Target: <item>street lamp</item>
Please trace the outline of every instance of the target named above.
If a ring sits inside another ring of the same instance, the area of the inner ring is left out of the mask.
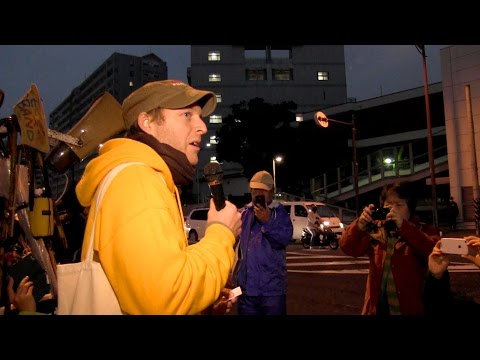
[[[276,162],[280,162],[279,163],[284,159],[280,156],[277,156],[272,159],[273,175],[273,184],[274,194],[276,194]]]
[[[430,107],[428,85],[427,67],[426,60],[425,45],[415,45],[417,49],[422,55],[423,68],[424,80],[424,92],[426,112],[427,131],[428,153],[430,173],[432,200],[433,225],[438,227],[437,199],[436,188],[435,169],[433,147],[433,142],[431,120]]]
[[[322,127],[326,128],[329,126],[329,122],[333,122],[339,124],[351,126],[352,130],[352,135],[353,165],[353,177],[355,196],[355,207],[357,217],[359,212],[359,197],[358,174],[357,152],[356,145],[356,129],[353,114],[351,122],[347,122],[333,119],[327,117],[324,113],[319,111],[314,114],[314,120],[316,124]]]

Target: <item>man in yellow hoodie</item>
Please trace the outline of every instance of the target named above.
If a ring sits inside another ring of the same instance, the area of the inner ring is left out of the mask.
[[[81,259],[85,259],[87,238],[94,232],[94,260],[100,262],[118,298],[122,311],[126,314],[197,314],[213,304],[222,294],[234,261],[234,242],[240,232],[241,222],[240,215],[235,205],[227,201],[224,209],[217,211],[211,200],[205,237],[198,243],[188,246],[184,230],[183,217],[177,186],[189,184],[193,179],[203,136],[208,130],[202,118],[212,113],[216,106],[216,95],[212,92],[197,90],[175,79],[148,83],[130,94],[122,104],[123,117],[128,127],[126,138],[117,138],[106,142],[95,159],[91,160],[76,188],[76,193],[82,206],[91,207],[85,233]],[[116,175],[108,187],[100,206],[94,229],[92,227],[95,210],[95,195],[102,180],[115,166],[128,162],[139,163],[127,166]]]

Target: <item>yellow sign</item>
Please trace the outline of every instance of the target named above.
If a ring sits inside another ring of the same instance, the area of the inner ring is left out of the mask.
[[[43,106],[38,89],[35,84],[32,84],[31,88],[19,102],[13,108],[21,129],[21,134],[22,144],[30,146],[40,151],[45,153],[49,151],[48,130],[46,118]]]

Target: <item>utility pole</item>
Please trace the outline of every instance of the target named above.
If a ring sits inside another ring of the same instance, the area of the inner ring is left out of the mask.
[[[471,100],[470,85],[465,85],[465,89],[466,109],[469,126],[469,131],[471,134],[471,150],[472,158],[471,156],[472,178],[472,191],[473,201],[475,213],[475,221],[476,235],[480,234],[479,214],[480,208],[480,194],[478,176],[478,172],[476,152],[475,135],[475,131],[473,117],[473,113],[472,109]]]
[[[355,120],[355,116],[356,115],[352,114],[351,124],[352,128],[352,138],[353,160],[353,176],[354,180],[355,198],[355,206],[356,214],[358,217],[360,213],[359,204],[359,195],[358,172],[357,152],[356,141],[356,133]]]
[[[434,226],[438,227],[438,219],[436,187],[435,171],[432,130],[430,108],[428,85],[427,65],[426,60],[425,45],[416,45],[420,51],[422,56],[423,65],[424,85],[424,92],[426,112],[427,130],[428,152],[431,185],[432,201],[432,221]]]

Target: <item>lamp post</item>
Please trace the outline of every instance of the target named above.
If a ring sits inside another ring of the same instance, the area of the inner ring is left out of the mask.
[[[424,92],[426,112],[427,131],[428,153],[430,173],[432,200],[432,216],[433,214],[432,222],[434,226],[438,226],[437,200],[436,189],[435,169],[433,147],[433,142],[431,120],[429,97],[428,84],[427,67],[426,60],[425,45],[416,45],[417,49],[418,49],[422,56],[423,67],[424,83]]]
[[[322,127],[326,128],[329,126],[329,122],[334,122],[343,125],[351,126],[352,130],[352,141],[353,159],[352,157],[353,165],[353,179],[355,195],[355,209],[357,217],[359,213],[359,197],[358,174],[357,152],[356,145],[356,130],[354,118],[353,114],[351,122],[347,122],[328,118],[324,113],[319,111],[314,114],[314,119],[316,124]]]
[[[276,193],[276,162],[280,162],[283,160],[281,156],[277,156],[272,159],[273,175],[273,182],[274,196]]]

